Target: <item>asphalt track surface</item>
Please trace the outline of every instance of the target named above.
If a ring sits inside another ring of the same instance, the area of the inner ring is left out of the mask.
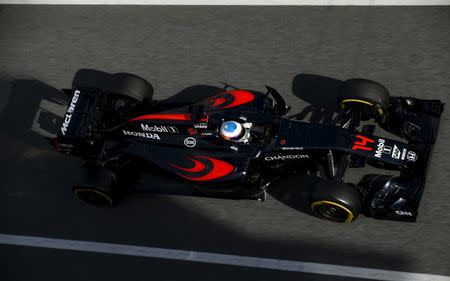
[[[267,84],[279,90],[296,111],[307,104],[299,98],[318,103],[333,99],[333,92],[321,97],[325,83],[335,80],[305,74],[317,74],[342,80],[353,77],[364,77],[382,83],[395,95],[440,99],[450,103],[450,66],[449,7],[204,7],[0,6],[0,146],[2,150],[0,161],[0,233],[103,242],[354,266],[423,273],[450,275],[450,215],[449,150],[450,124],[449,115],[444,112],[417,223],[407,223],[377,220],[361,217],[351,225],[338,225],[321,221],[291,207],[269,195],[266,202],[231,200],[164,194],[166,188],[168,193],[183,194],[183,185],[174,180],[148,176],[140,180],[138,185],[155,193],[135,193],[114,209],[92,208],[74,200],[69,187],[78,181],[81,161],[53,152],[41,135],[31,128],[41,100],[63,96],[55,89],[70,87],[74,72],[80,68],[93,68],[111,72],[131,72],[146,78],[154,85],[156,98],[168,97],[191,85],[201,84],[218,85],[219,80],[245,88],[260,90]],[[137,257],[1,245],[0,250],[0,280],[11,280],[236,280],[349,280],[341,277]],[[300,183],[287,180],[282,185],[295,196],[301,187]],[[352,171],[347,180],[356,181],[366,172]],[[312,85],[299,86],[300,82]]]

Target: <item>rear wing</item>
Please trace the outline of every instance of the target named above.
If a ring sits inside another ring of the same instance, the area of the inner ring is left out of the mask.
[[[82,90],[74,88],[69,94],[69,90],[63,90],[66,94],[70,95],[69,103],[66,111],[63,117],[61,125],[56,137],[50,140],[57,150],[69,154],[79,154],[85,147],[86,137],[91,133],[92,129],[98,126],[98,121],[93,117],[99,98],[99,93],[95,91]]]

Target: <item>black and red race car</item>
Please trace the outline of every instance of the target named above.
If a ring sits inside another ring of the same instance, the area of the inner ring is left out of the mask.
[[[78,199],[101,206],[114,206],[129,190],[126,178],[144,165],[160,173],[194,183],[197,190],[205,195],[236,198],[265,199],[266,191],[277,178],[301,173],[321,177],[309,197],[312,213],[320,218],[336,222],[351,222],[361,213],[377,218],[405,221],[416,221],[418,207],[423,191],[432,149],[437,137],[440,119],[444,105],[438,100],[426,100],[409,97],[390,97],[386,88],[375,82],[363,79],[351,79],[343,82],[336,101],[340,108],[327,123],[314,123],[302,121],[301,114],[289,115],[289,108],[280,94],[269,86],[266,93],[239,89],[227,85],[207,96],[194,94],[179,95],[160,101],[153,101],[153,89],[150,83],[139,77],[128,73],[104,74],[104,85],[99,86],[96,79],[86,79],[93,70],[79,70],[75,76],[72,90],[64,90],[72,97],[59,132],[52,142],[59,151],[83,157],[86,161],[86,178],[72,189]],[[398,176],[373,174],[365,175],[358,184],[343,183],[347,168],[363,168],[366,164],[386,170],[399,171]],[[407,142],[398,141],[373,135],[376,124]],[[361,125],[361,121],[371,121],[372,124]]]

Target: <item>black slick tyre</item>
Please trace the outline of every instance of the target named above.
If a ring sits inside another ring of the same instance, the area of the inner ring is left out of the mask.
[[[109,207],[113,206],[117,204],[120,198],[118,190],[117,178],[116,174],[112,171],[104,168],[96,167],[86,167],[85,173],[85,177],[83,183],[73,186],[72,189],[74,195],[77,199],[85,202],[89,204],[101,207]]]
[[[387,89],[382,85],[376,82],[365,79],[355,78],[344,81],[339,90],[337,101],[339,106],[344,109],[356,106],[362,110],[364,119],[367,119],[373,117],[378,118],[386,116],[389,104],[390,95]]]
[[[111,74],[106,72],[92,69],[79,69],[75,74],[72,83],[72,89],[99,89],[103,91],[107,90],[109,86],[111,78]]]
[[[316,185],[311,197],[311,210],[314,216],[326,220],[339,223],[349,223],[355,220],[362,210],[362,195],[356,186],[340,182],[321,180]]]
[[[73,79],[72,86],[75,89],[99,89],[100,91],[109,95],[113,94],[127,97],[139,102],[148,101],[152,101],[153,95],[153,87],[148,81],[136,75],[128,73],[117,73],[113,74],[93,69],[79,69],[75,74]]]
[[[149,82],[142,78],[136,75],[128,73],[116,73],[111,76],[111,92],[113,93],[132,98],[140,102],[146,101],[151,102],[153,97],[153,87]]]

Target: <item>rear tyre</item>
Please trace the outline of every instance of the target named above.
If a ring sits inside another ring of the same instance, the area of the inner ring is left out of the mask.
[[[116,73],[111,76],[112,81],[110,86],[112,87],[110,91],[113,93],[132,98],[140,102],[146,101],[151,102],[153,95],[153,87],[149,82],[142,78],[136,75],[128,73]]]
[[[358,107],[363,114],[362,119],[368,119],[373,117],[378,118],[385,118],[389,104],[389,100],[390,96],[388,90],[382,85],[376,82],[365,79],[355,78],[344,81],[340,88],[337,101],[341,108],[345,108]]]
[[[148,81],[136,75],[128,73],[118,73],[112,74],[105,72],[92,69],[81,69],[76,72],[72,83],[72,87],[78,89],[82,88],[87,89],[98,89],[110,96],[119,96],[139,102],[148,101],[152,101],[153,93],[153,87]]]
[[[353,185],[340,182],[336,182],[321,180],[316,185],[311,198],[311,208],[313,215],[319,218],[330,221],[340,223],[349,223],[355,220],[361,212],[362,199],[362,195],[358,189]]]
[[[85,176],[84,182],[79,185],[73,186],[72,190],[76,198],[89,204],[101,207],[109,207],[113,206],[117,204],[120,198],[120,196],[118,192],[117,177],[113,171],[103,168],[86,167]]]
[[[111,78],[111,74],[106,72],[92,69],[79,69],[75,74],[72,83],[72,88],[77,89],[99,89],[105,91],[110,83]]]

